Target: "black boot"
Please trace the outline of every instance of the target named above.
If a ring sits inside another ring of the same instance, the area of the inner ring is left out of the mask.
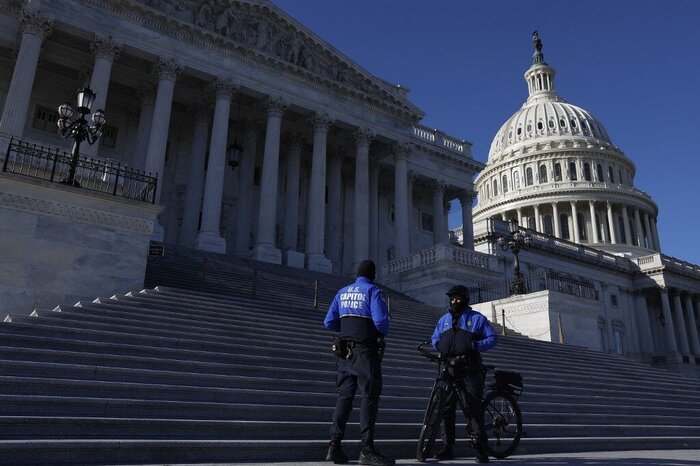
[[[372,443],[368,443],[362,442],[361,449],[359,459],[359,464],[363,465],[378,466],[391,466],[395,464],[395,460],[387,458],[382,455],[377,451]]]
[[[340,440],[334,440],[330,442],[328,452],[326,457],[326,461],[331,461],[335,464],[346,464],[349,459],[347,455],[343,452]]]
[[[489,463],[489,458],[487,453],[483,451],[478,451],[475,457],[475,462],[478,463]]]
[[[454,455],[453,446],[452,444],[445,444],[442,449],[435,454],[434,457],[435,458],[439,460],[450,460],[454,459]]]

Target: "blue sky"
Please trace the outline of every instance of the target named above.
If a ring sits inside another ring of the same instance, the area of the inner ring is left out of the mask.
[[[700,265],[700,248],[693,243],[683,243],[682,237],[698,232],[700,209],[696,190],[700,162],[700,0],[649,1],[645,0],[530,1],[408,0],[272,0],[278,6],[374,75],[410,88],[410,100],[426,112],[423,124],[473,142],[473,157],[485,163],[492,138],[506,119],[520,107],[528,95],[522,75],[532,62],[531,33],[539,30],[546,62],[557,70],[554,87],[565,100],[588,110],[605,126],[613,141],[637,166],[635,186],[651,195],[659,207],[659,231],[663,253]],[[458,208],[453,208],[449,226],[453,227],[459,222]]]

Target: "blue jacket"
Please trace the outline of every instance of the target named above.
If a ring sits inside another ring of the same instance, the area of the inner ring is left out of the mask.
[[[493,347],[497,342],[497,334],[485,316],[469,307],[457,319],[455,328],[453,330],[453,316],[449,311],[439,319],[432,337],[432,345],[443,354],[452,356],[466,353],[472,351],[484,352]]]
[[[330,306],[323,323],[328,329],[338,332],[347,339],[358,342],[368,342],[375,341],[378,337],[387,335],[389,328],[389,320],[387,306],[382,291],[370,280],[361,276],[353,283],[339,290]]]

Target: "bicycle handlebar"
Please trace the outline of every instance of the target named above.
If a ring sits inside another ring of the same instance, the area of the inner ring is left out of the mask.
[[[436,354],[428,350],[424,349],[424,346],[429,344],[429,342],[425,341],[418,345],[416,349],[421,353],[427,358],[432,361],[441,362],[446,362],[451,365],[455,365],[458,361],[465,360],[469,357],[466,355],[460,355],[451,357],[440,354]],[[491,365],[482,365],[487,371],[495,369],[495,366]]]

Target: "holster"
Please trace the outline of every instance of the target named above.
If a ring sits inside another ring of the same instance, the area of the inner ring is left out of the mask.
[[[340,335],[334,336],[334,339],[331,348],[332,353],[337,357],[344,359],[348,359],[351,355],[349,341],[344,339]]]

